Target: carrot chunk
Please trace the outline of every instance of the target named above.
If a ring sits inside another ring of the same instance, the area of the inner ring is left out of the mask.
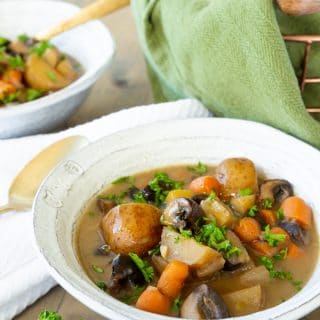
[[[2,78],[3,78],[3,80],[11,84],[16,88],[18,89],[23,87],[22,82],[22,72],[14,69],[7,69],[4,74]]]
[[[298,197],[294,196],[293,196],[284,200],[281,206],[282,209],[285,217],[290,220],[294,220],[298,222],[303,228],[307,229],[311,227],[312,219],[312,212],[310,207],[306,204],[304,200]]]
[[[5,96],[9,94],[14,93],[16,92],[16,88],[13,85],[2,80],[0,80],[0,100],[4,98]]]
[[[202,176],[195,179],[190,183],[189,188],[192,191],[196,194],[209,194],[213,191],[217,193],[217,194],[220,192],[221,186],[217,179],[215,177],[211,176]]]
[[[279,227],[274,227],[270,229],[270,234],[281,234],[285,236],[283,241],[279,242],[280,243],[276,246],[278,250],[282,249],[286,247],[291,243],[289,234],[283,229]]]
[[[150,312],[164,315],[169,313],[170,307],[170,302],[169,298],[162,294],[158,289],[158,288],[152,286],[148,286],[145,291],[141,294],[136,303],[136,307],[139,309]]]
[[[261,231],[261,229],[259,224],[255,219],[248,217],[244,217],[246,218],[241,219],[238,224],[235,228],[234,230],[235,232],[242,241],[246,242],[250,242],[258,239],[260,235]]]
[[[304,255],[304,251],[299,247],[296,245],[292,243],[291,243],[288,248],[287,258],[290,259],[296,259],[300,258]]]
[[[271,257],[277,253],[277,248],[275,247],[270,246],[267,242],[258,240],[256,240],[250,243],[250,247],[254,250],[256,254],[260,256],[260,255],[263,256]]]
[[[271,226],[275,226],[277,223],[277,219],[273,211],[272,210],[262,209],[259,213],[261,218],[262,218],[265,223]]]
[[[180,261],[172,260],[166,267],[162,273],[158,282],[157,286],[161,293],[162,293],[171,299],[175,299],[179,294],[184,284],[185,279],[187,278],[189,273],[189,269],[188,265]]]

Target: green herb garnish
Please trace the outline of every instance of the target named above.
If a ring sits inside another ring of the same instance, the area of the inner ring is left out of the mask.
[[[17,56],[10,56],[8,62],[9,62],[9,66],[13,69],[24,68],[25,64],[21,56],[19,55],[15,55]]]
[[[146,282],[150,283],[153,280],[154,276],[154,270],[152,266],[147,262],[141,259],[137,254],[133,253],[129,253],[129,255],[130,257],[142,273]]]
[[[32,101],[42,96],[42,92],[38,90],[34,89],[27,89],[26,92],[26,98],[28,102]]]
[[[180,228],[179,231],[182,236],[187,239],[191,238],[192,236],[192,231],[190,230],[184,229]]]
[[[181,237],[177,236],[174,238],[174,243],[178,244],[177,243],[179,242],[180,238]]]
[[[38,43],[31,49],[31,52],[35,53],[40,57],[42,57],[45,52],[48,48],[53,48],[53,45],[46,41]]]
[[[18,93],[12,93],[10,94],[9,94],[2,99],[2,100],[4,104],[8,104],[16,100],[18,95]]]
[[[4,46],[8,44],[9,42],[9,40],[3,37],[0,37],[0,46]]]
[[[190,171],[200,175],[203,174],[204,174],[208,171],[207,166],[202,163],[199,161],[197,165],[195,167],[189,166],[186,168]]]
[[[158,243],[154,248],[148,251],[148,255],[152,256],[153,255],[158,255],[162,254],[160,252],[160,243]]]
[[[287,258],[288,250],[288,248],[283,248],[285,249],[281,249],[278,254],[274,255],[273,258],[276,261],[281,261]]]
[[[141,190],[137,192],[132,195],[133,201],[139,203],[147,203],[147,200],[145,199],[143,194]]]
[[[131,176],[124,176],[122,177],[121,177],[113,181],[112,184],[115,185],[125,183],[130,183],[132,186],[134,183],[134,178]]]
[[[178,297],[173,300],[175,301],[173,301],[171,306],[171,310],[176,313],[180,311],[182,304],[182,300],[180,296],[178,296]]]
[[[264,230],[263,236],[264,240],[266,240],[269,245],[273,247],[276,247],[281,243],[285,241],[286,235],[284,234],[276,234],[270,233],[270,227],[271,226],[267,225]]]
[[[46,310],[41,312],[40,313],[38,317],[38,320],[62,320],[62,317],[55,311],[50,310]]]
[[[24,43],[28,41],[29,39],[29,38],[26,34],[22,34],[17,37],[17,38],[19,41]]]
[[[215,192],[216,191],[211,191],[211,192],[208,198],[209,201],[217,200],[218,197],[217,196]]]
[[[253,192],[251,188],[247,188],[240,190],[239,193],[240,196],[246,196],[253,195]]]
[[[179,181],[175,181],[169,178],[168,174],[161,172],[160,173],[156,173],[153,179],[149,183],[150,188],[155,192],[155,202],[156,206],[161,206],[164,202],[170,190],[181,189],[182,185],[183,187],[183,182]]]
[[[126,197],[127,193],[128,192],[124,191],[118,194],[114,194],[102,195],[98,196],[98,199],[106,200],[110,200],[114,201],[117,205],[123,204],[123,199]]]
[[[96,265],[92,265],[92,268],[94,272],[99,273],[104,273],[104,269]]]
[[[297,291],[299,291],[303,288],[302,287],[303,282],[301,281],[292,281],[292,283],[296,288]]]
[[[105,290],[106,290],[107,286],[105,282],[101,281],[97,282],[96,283],[96,284],[100,289]]]
[[[53,82],[56,82],[57,80],[56,74],[52,71],[48,71],[47,74],[48,78]]]
[[[272,199],[266,198],[264,199],[263,199],[262,203],[262,207],[265,209],[271,209],[273,205],[272,201],[270,200]]]
[[[255,217],[258,212],[258,209],[256,205],[253,205],[249,210],[247,213],[247,215],[251,217]]]
[[[279,208],[276,213],[276,216],[279,221],[282,221],[284,218],[284,212],[282,208]]]
[[[140,286],[142,287],[136,286],[135,286],[132,291],[130,295],[127,295],[120,298],[121,301],[127,304],[131,304],[135,302],[139,297],[144,290],[145,290],[145,286]]]

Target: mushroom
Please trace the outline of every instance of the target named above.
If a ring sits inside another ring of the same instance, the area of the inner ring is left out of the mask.
[[[99,209],[103,214],[107,214],[114,206],[115,208],[115,202],[113,200],[103,199],[98,199],[97,201],[97,205]]]
[[[229,313],[227,309],[226,305],[220,295],[207,285],[203,284],[193,290],[188,296],[184,302],[181,308],[181,317],[189,319],[220,319],[229,317]]]
[[[208,196],[207,194],[198,194],[194,195],[190,198],[199,204],[201,203],[201,201],[205,200],[209,197]]]
[[[160,221],[161,211],[157,208],[149,204],[141,203],[126,203],[113,208],[103,217],[101,225],[105,242],[110,245],[111,250],[117,253],[127,254],[131,252],[141,255],[145,255],[152,248],[160,242],[162,228]]]
[[[290,183],[286,180],[277,179],[274,179],[270,180],[266,180],[260,187],[260,199],[269,199],[274,203],[280,204],[283,201],[287,198],[293,195],[293,189]]]
[[[184,198],[176,198],[168,204],[163,213],[161,220],[162,224],[170,226],[170,225],[178,229],[191,229],[195,231],[200,227],[199,223],[204,215],[202,208],[194,201],[190,199]]]
[[[57,71],[54,67],[43,58],[38,56],[35,52],[29,55],[26,63],[25,76],[26,81],[30,87],[38,90],[47,92],[50,91],[55,91],[63,88],[69,85],[73,80],[67,77],[66,77],[61,73]]]
[[[279,223],[279,226],[285,230],[290,236],[291,240],[298,245],[308,245],[310,241],[310,236],[308,232],[309,231],[304,230],[300,225],[293,221],[283,221]]]
[[[128,287],[129,286],[138,286],[143,285],[145,281],[143,276],[141,272],[129,256],[118,254],[112,261],[112,272],[109,280],[107,285],[109,289],[115,293],[119,292],[120,290]]]

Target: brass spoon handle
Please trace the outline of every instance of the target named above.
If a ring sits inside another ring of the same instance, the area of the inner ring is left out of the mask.
[[[94,19],[100,18],[120,8],[129,4],[131,0],[98,0],[93,3],[83,8],[76,14],[70,18],[48,29],[43,32],[38,33],[35,37],[36,40],[41,41],[46,41],[59,34],[69,30],[75,27]]]
[[[6,213],[7,212],[14,209],[8,204],[5,205],[1,206],[0,207],[0,214]]]
[[[289,15],[295,16],[299,16],[304,15],[320,12],[320,0],[277,0],[279,6],[281,10],[285,13]]]

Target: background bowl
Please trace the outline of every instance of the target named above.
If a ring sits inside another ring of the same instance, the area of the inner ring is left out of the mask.
[[[49,131],[56,128],[67,120],[81,104],[88,94],[90,89],[105,70],[114,53],[114,45],[109,30],[99,21],[93,21],[56,37],[52,41],[59,49],[75,58],[84,68],[84,74],[76,81],[69,86],[54,93],[34,101],[10,107],[0,108],[0,138],[9,138]],[[0,35],[12,39],[21,34],[25,33],[31,36],[71,16],[79,10],[77,6],[58,1],[4,0],[0,2]]]
[[[164,122],[136,128],[121,132],[102,139],[83,149],[58,165],[42,185],[37,195],[34,205],[34,229],[37,246],[53,277],[71,294],[91,309],[110,319],[152,320],[161,319],[172,320],[173,318],[147,313],[133,308],[124,304],[101,291],[88,277],[79,263],[74,248],[74,229],[83,208],[91,197],[116,178],[128,175],[148,169],[171,164],[195,163],[200,160],[205,163],[216,164],[225,158],[239,156],[247,157],[254,161],[259,171],[269,177],[288,179],[293,184],[296,193],[305,199],[313,209],[317,229],[319,234],[320,216],[320,174],[318,167],[320,160],[320,153],[311,147],[279,131],[264,125],[247,121],[210,118],[212,119],[194,119]],[[290,320],[299,318],[320,306],[320,265],[318,260],[313,276],[300,292],[280,305],[251,315],[237,318],[242,320],[265,319]]]

